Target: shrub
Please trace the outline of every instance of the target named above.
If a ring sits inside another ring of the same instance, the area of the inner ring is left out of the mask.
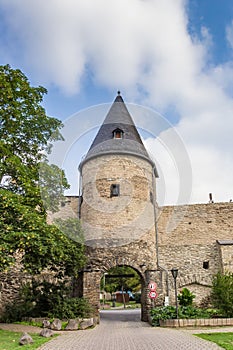
[[[219,272],[219,273],[214,276],[212,284],[212,291],[211,295],[213,303],[213,305],[217,308],[219,308],[222,313],[227,317],[233,317],[233,273],[227,272],[223,274]]]
[[[64,319],[82,318],[90,316],[92,310],[87,300],[83,298],[65,298],[67,299],[59,300],[59,301],[48,314],[49,317]]]
[[[28,317],[32,315],[33,308],[33,304],[30,302],[24,301],[23,303],[21,300],[17,300],[13,302],[6,305],[4,311],[3,315],[1,317],[0,322],[9,323],[19,321],[21,321],[23,317]]]
[[[152,324],[154,326],[159,326],[159,322],[160,320],[175,319],[176,317],[176,308],[172,306],[164,306],[162,307],[158,307],[154,308],[151,310]]]
[[[179,304],[182,306],[188,306],[193,304],[193,300],[195,297],[195,296],[189,289],[185,288],[183,288],[181,292],[178,296]]]
[[[211,310],[210,312],[207,310],[195,307],[191,305],[187,305],[189,306],[183,306],[179,308],[179,318],[189,318],[193,319],[200,318],[209,318],[211,315]]]
[[[178,308],[178,314],[179,318],[183,319],[192,318],[192,319],[199,318],[208,318],[212,316],[212,312],[216,311],[214,310],[207,310],[194,307],[190,305],[188,306],[183,306]],[[172,306],[165,306],[163,307],[159,307],[153,308],[151,311],[152,323],[153,326],[158,326],[160,325],[159,320],[175,319],[177,315],[176,314],[176,308]]]
[[[83,298],[71,297],[71,293],[70,288],[63,281],[55,285],[46,281],[41,282],[33,281],[31,284],[26,284],[21,288],[19,299],[7,305],[3,316],[1,317],[1,321],[6,322],[11,322],[20,321],[26,317],[44,317],[66,319],[70,318],[87,317],[93,312],[87,300]]]

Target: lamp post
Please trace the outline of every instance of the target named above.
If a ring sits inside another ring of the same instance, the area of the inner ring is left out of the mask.
[[[105,276],[109,274],[108,273],[104,273],[103,278],[103,310],[105,306],[105,287],[106,283]]]
[[[178,320],[178,306],[177,291],[177,286],[176,281],[178,274],[178,269],[176,268],[172,268],[171,271],[174,281],[175,290],[175,294],[176,308],[176,317]]]

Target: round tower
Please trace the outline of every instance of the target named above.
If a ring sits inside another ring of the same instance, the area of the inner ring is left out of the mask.
[[[147,320],[149,304],[147,285],[151,276],[150,271],[157,272],[156,255],[156,203],[155,180],[157,176],[157,171],[154,163],[150,158],[143,144],[139,134],[124,102],[119,92],[81,165],[80,170],[82,181],[82,198],[80,208],[80,216],[84,230],[85,242],[87,249],[88,263],[83,275],[83,295],[87,297],[95,307],[99,307],[99,288],[101,276],[112,267],[119,265],[128,265],[135,269],[141,277],[142,293],[142,319]]]

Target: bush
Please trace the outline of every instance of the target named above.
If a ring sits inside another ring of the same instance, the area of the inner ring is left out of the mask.
[[[44,317],[66,319],[70,318],[87,317],[93,312],[87,300],[83,298],[71,297],[71,293],[70,288],[63,281],[55,285],[46,281],[41,282],[33,281],[31,284],[26,284],[21,288],[19,299],[11,303],[6,306],[4,314],[1,318],[1,322],[11,322],[20,321],[26,317]]]
[[[201,318],[208,318],[212,316],[212,312],[215,312],[212,310],[207,310],[194,307],[190,305],[188,306],[183,306],[178,308],[178,314],[179,318],[183,319],[192,318],[190,319]],[[151,310],[152,324],[154,326],[158,326],[160,325],[159,320],[175,319],[177,315],[176,314],[176,308],[172,306],[166,306],[162,307],[157,307]]]
[[[3,315],[1,317],[0,322],[9,323],[19,321],[21,321],[23,317],[28,317],[32,315],[33,309],[33,304],[30,302],[24,301],[24,302],[16,300],[16,301],[13,302],[6,305],[4,311]]]
[[[152,322],[152,326],[159,326],[159,322],[160,320],[175,319],[176,317],[176,308],[172,306],[164,306],[162,307],[157,307],[152,309],[151,312]]]
[[[67,319],[80,318],[89,317],[91,314],[92,310],[87,300],[83,298],[68,298],[59,301],[58,305],[54,305],[53,309],[49,312],[48,311],[48,316],[50,317],[62,319]]]
[[[212,291],[211,295],[213,303],[213,305],[217,308],[219,308],[222,313],[227,317],[233,317],[233,273],[228,272],[224,274],[220,273],[219,273],[214,276],[212,284]]]
[[[193,304],[193,300],[195,297],[195,296],[189,289],[185,288],[183,288],[181,292],[178,296],[179,304],[182,306],[188,306]]]
[[[210,310],[210,312],[207,310],[195,307],[191,305],[187,306],[183,306],[179,308],[179,318],[186,319],[191,318],[189,319],[204,318],[209,318],[212,314]]]

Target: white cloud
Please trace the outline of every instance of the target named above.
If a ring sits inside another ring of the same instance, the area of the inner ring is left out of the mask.
[[[93,73],[93,79],[105,85],[132,89],[138,83],[143,86],[152,73],[160,75],[160,68],[171,68],[169,55],[173,54],[174,68],[170,73],[180,72],[175,67],[179,65],[184,68],[187,54],[194,63],[193,53],[196,57],[195,52],[190,52],[191,42],[185,31],[185,27],[187,19],[184,10],[184,1],[130,0],[126,2],[122,0],[116,1],[99,0],[94,2],[90,0],[83,1],[79,0],[51,0],[44,2],[33,2],[29,0],[20,1],[14,0],[10,1],[2,0],[0,4],[4,4],[4,8],[7,12],[7,19],[12,32],[20,43],[22,50],[22,60],[37,71],[38,76],[42,76],[46,82],[56,84],[70,93],[80,88],[80,82],[86,71],[86,67],[90,68]]]
[[[188,19],[185,0],[120,0],[116,1],[100,0],[49,0],[45,2],[37,2],[29,0],[0,0],[0,5],[5,11],[10,30],[9,36],[18,40],[19,45],[15,46],[11,45],[12,57],[16,55],[20,45],[21,58],[17,55],[17,60],[23,65],[27,65],[41,84],[53,84],[68,93],[74,93],[80,90],[87,73],[91,76],[94,82],[108,88],[122,89],[126,97],[154,107],[162,111],[172,104],[180,118],[177,128],[183,139],[190,154],[193,172],[193,201],[207,201],[208,193],[212,191],[217,200],[228,200],[228,197],[233,197],[233,183],[232,170],[233,158],[231,145],[233,125],[233,100],[231,96],[233,85],[233,63],[230,61],[218,66],[214,65],[209,67],[210,52],[213,42],[210,31],[206,27],[202,28],[202,38],[191,37],[187,29]],[[160,161],[163,173],[172,174],[167,190],[167,202],[173,202],[179,191],[174,191],[176,171],[165,155]],[[226,39],[233,49],[233,20],[226,30]],[[148,141],[152,150],[158,151],[158,146]]]

